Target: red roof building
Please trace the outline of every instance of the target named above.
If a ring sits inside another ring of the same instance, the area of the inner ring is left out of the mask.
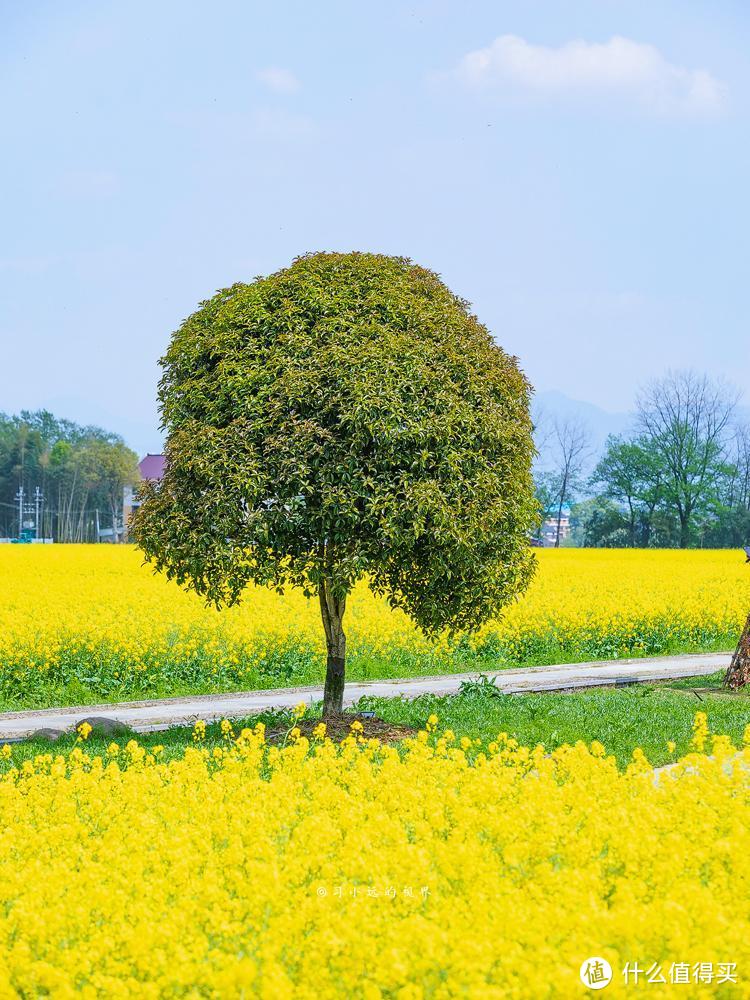
[[[154,454],[148,453],[138,464],[141,480],[159,480],[163,477],[165,465],[165,456],[161,454]],[[123,493],[123,540],[127,542],[129,525],[133,511],[139,504],[132,487],[125,487]]]
[[[139,463],[139,470],[142,479],[151,480],[159,480],[163,477],[165,464],[165,456],[162,454],[154,454],[148,453]]]

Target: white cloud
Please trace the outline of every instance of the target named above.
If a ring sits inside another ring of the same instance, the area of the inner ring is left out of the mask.
[[[706,70],[691,70],[669,63],[656,47],[616,35],[603,44],[575,40],[557,47],[537,46],[515,35],[504,35],[495,39],[488,47],[473,51],[464,56],[457,69],[457,76],[469,87],[499,94],[523,94],[540,98],[616,98],[657,113],[710,114],[719,112],[726,102],[726,87]]]
[[[257,71],[256,76],[259,81],[270,90],[278,93],[289,94],[297,92],[300,87],[299,79],[289,70],[279,67],[268,67]]]

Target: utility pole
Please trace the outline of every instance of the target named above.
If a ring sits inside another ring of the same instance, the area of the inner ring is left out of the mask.
[[[96,538],[96,542],[99,543],[100,541],[100,531],[99,516],[99,512],[98,507],[95,511]]]
[[[35,501],[35,533],[36,539],[40,539],[40,512],[43,501],[43,496],[40,487],[37,485],[35,489],[34,497]]]
[[[18,534],[19,540],[22,536],[23,531],[24,495],[24,489],[23,485],[20,485],[15,499],[18,501],[19,507],[19,527]]]

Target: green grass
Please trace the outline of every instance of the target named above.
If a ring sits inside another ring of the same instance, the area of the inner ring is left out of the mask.
[[[423,697],[411,702],[399,699],[363,699],[359,706],[370,708],[389,722],[407,724],[421,723],[433,712],[439,717],[439,728],[451,728],[458,734],[489,741],[503,730],[526,746],[541,743],[550,749],[565,743],[600,741],[622,767],[628,762],[635,747],[640,747],[654,766],[664,764],[675,758],[666,750],[669,739],[677,743],[676,756],[688,752],[695,712],[706,711],[711,732],[729,735],[739,745],[745,728],[750,722],[750,697],[743,694],[724,694],[719,687],[721,673],[710,678],[698,677],[681,683],[680,687],[661,685],[634,685],[624,688],[584,689],[570,692],[468,697]],[[715,688],[711,693],[704,691],[708,687]]]
[[[274,645],[268,642],[262,660],[251,655],[230,666],[199,651],[192,657],[171,661],[145,656],[145,670],[140,670],[116,651],[97,648],[84,653],[74,647],[48,672],[40,672],[32,661],[0,663],[0,712],[60,706],[103,704],[130,701],[322,684],[325,676],[325,662],[318,648],[303,643]],[[613,660],[660,654],[726,652],[730,645],[726,639],[706,636],[699,642],[660,639],[652,648],[637,651],[615,643],[608,647],[600,643],[573,650],[543,636],[521,659],[507,659],[502,647],[489,639],[476,650],[465,639],[458,639],[447,653],[418,652],[401,647],[376,652],[365,648],[353,649],[347,660],[348,681],[385,680],[457,673],[475,673],[600,659]]]
[[[39,754],[67,755],[77,746],[92,756],[105,755],[110,744],[114,742],[122,749],[129,740],[133,739],[146,749],[151,750],[156,747],[164,747],[160,759],[167,760],[182,756],[186,747],[195,745],[192,726],[177,726],[161,731],[123,734],[115,736],[101,734],[95,729],[84,742],[74,732],[67,733],[55,741],[44,738],[23,740],[12,744],[12,763],[16,765]],[[282,726],[289,728],[294,724],[291,711],[272,711],[258,714],[245,720],[232,721],[235,734],[244,726],[253,726],[258,722],[264,722],[268,728]],[[205,738],[200,745],[209,749],[219,746],[227,746],[228,742],[221,733],[220,722],[207,724]]]
[[[711,732],[727,734],[739,745],[746,725],[750,724],[750,696],[743,693],[729,694],[720,689],[721,673],[706,677],[691,678],[661,685],[635,685],[624,688],[600,688],[565,692],[513,695],[476,694],[442,697],[426,696],[410,701],[403,699],[360,699],[358,710],[373,710],[386,721],[421,728],[431,713],[438,715],[440,729],[451,728],[459,737],[464,735],[488,742],[503,730],[527,746],[543,743],[549,750],[565,743],[601,741],[622,767],[626,765],[635,747],[640,747],[654,766],[664,764],[675,758],[666,749],[669,739],[678,744],[675,757],[688,752],[696,710],[706,711]],[[164,758],[179,756],[192,740],[192,728],[175,728],[168,731],[137,735],[136,740],[147,748],[162,744]],[[39,739],[14,745],[13,756],[15,764],[38,753],[68,753],[77,742],[72,734],[53,744]],[[290,712],[269,713],[236,723],[235,730],[262,720],[269,726],[292,726]],[[111,739],[91,735],[85,746],[88,753],[104,753]],[[225,744],[218,723],[207,727],[205,747]],[[115,739],[122,747],[128,737]]]

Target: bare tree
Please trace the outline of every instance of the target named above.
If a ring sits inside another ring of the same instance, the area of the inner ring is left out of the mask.
[[[736,474],[733,484],[733,500],[735,505],[750,510],[750,426],[746,425],[737,426],[733,442],[733,464]],[[736,649],[724,679],[725,686],[735,690],[746,686],[750,678],[750,615],[748,615]]]
[[[732,506],[746,510],[750,509],[750,425],[742,424],[735,427],[732,445],[731,463],[733,471],[729,501]]]
[[[532,412],[534,441],[536,452],[536,460],[537,464],[544,465],[544,459],[548,450],[554,434],[554,421],[547,410],[541,404],[535,404]]]
[[[726,431],[738,401],[738,393],[725,382],[689,371],[675,371],[649,383],[638,397],[637,404],[641,429],[651,440],[663,459],[666,472],[664,498],[676,512],[680,522],[680,544],[683,548],[689,545],[691,525],[696,512],[711,495],[718,477],[718,470],[724,456]]]
[[[556,488],[555,493],[556,522],[555,547],[560,546],[562,515],[563,509],[573,498],[576,492],[581,488],[583,469],[590,452],[590,436],[587,426],[579,419],[572,416],[561,419],[555,419],[553,426],[553,437],[556,454],[555,469],[553,475]]]

